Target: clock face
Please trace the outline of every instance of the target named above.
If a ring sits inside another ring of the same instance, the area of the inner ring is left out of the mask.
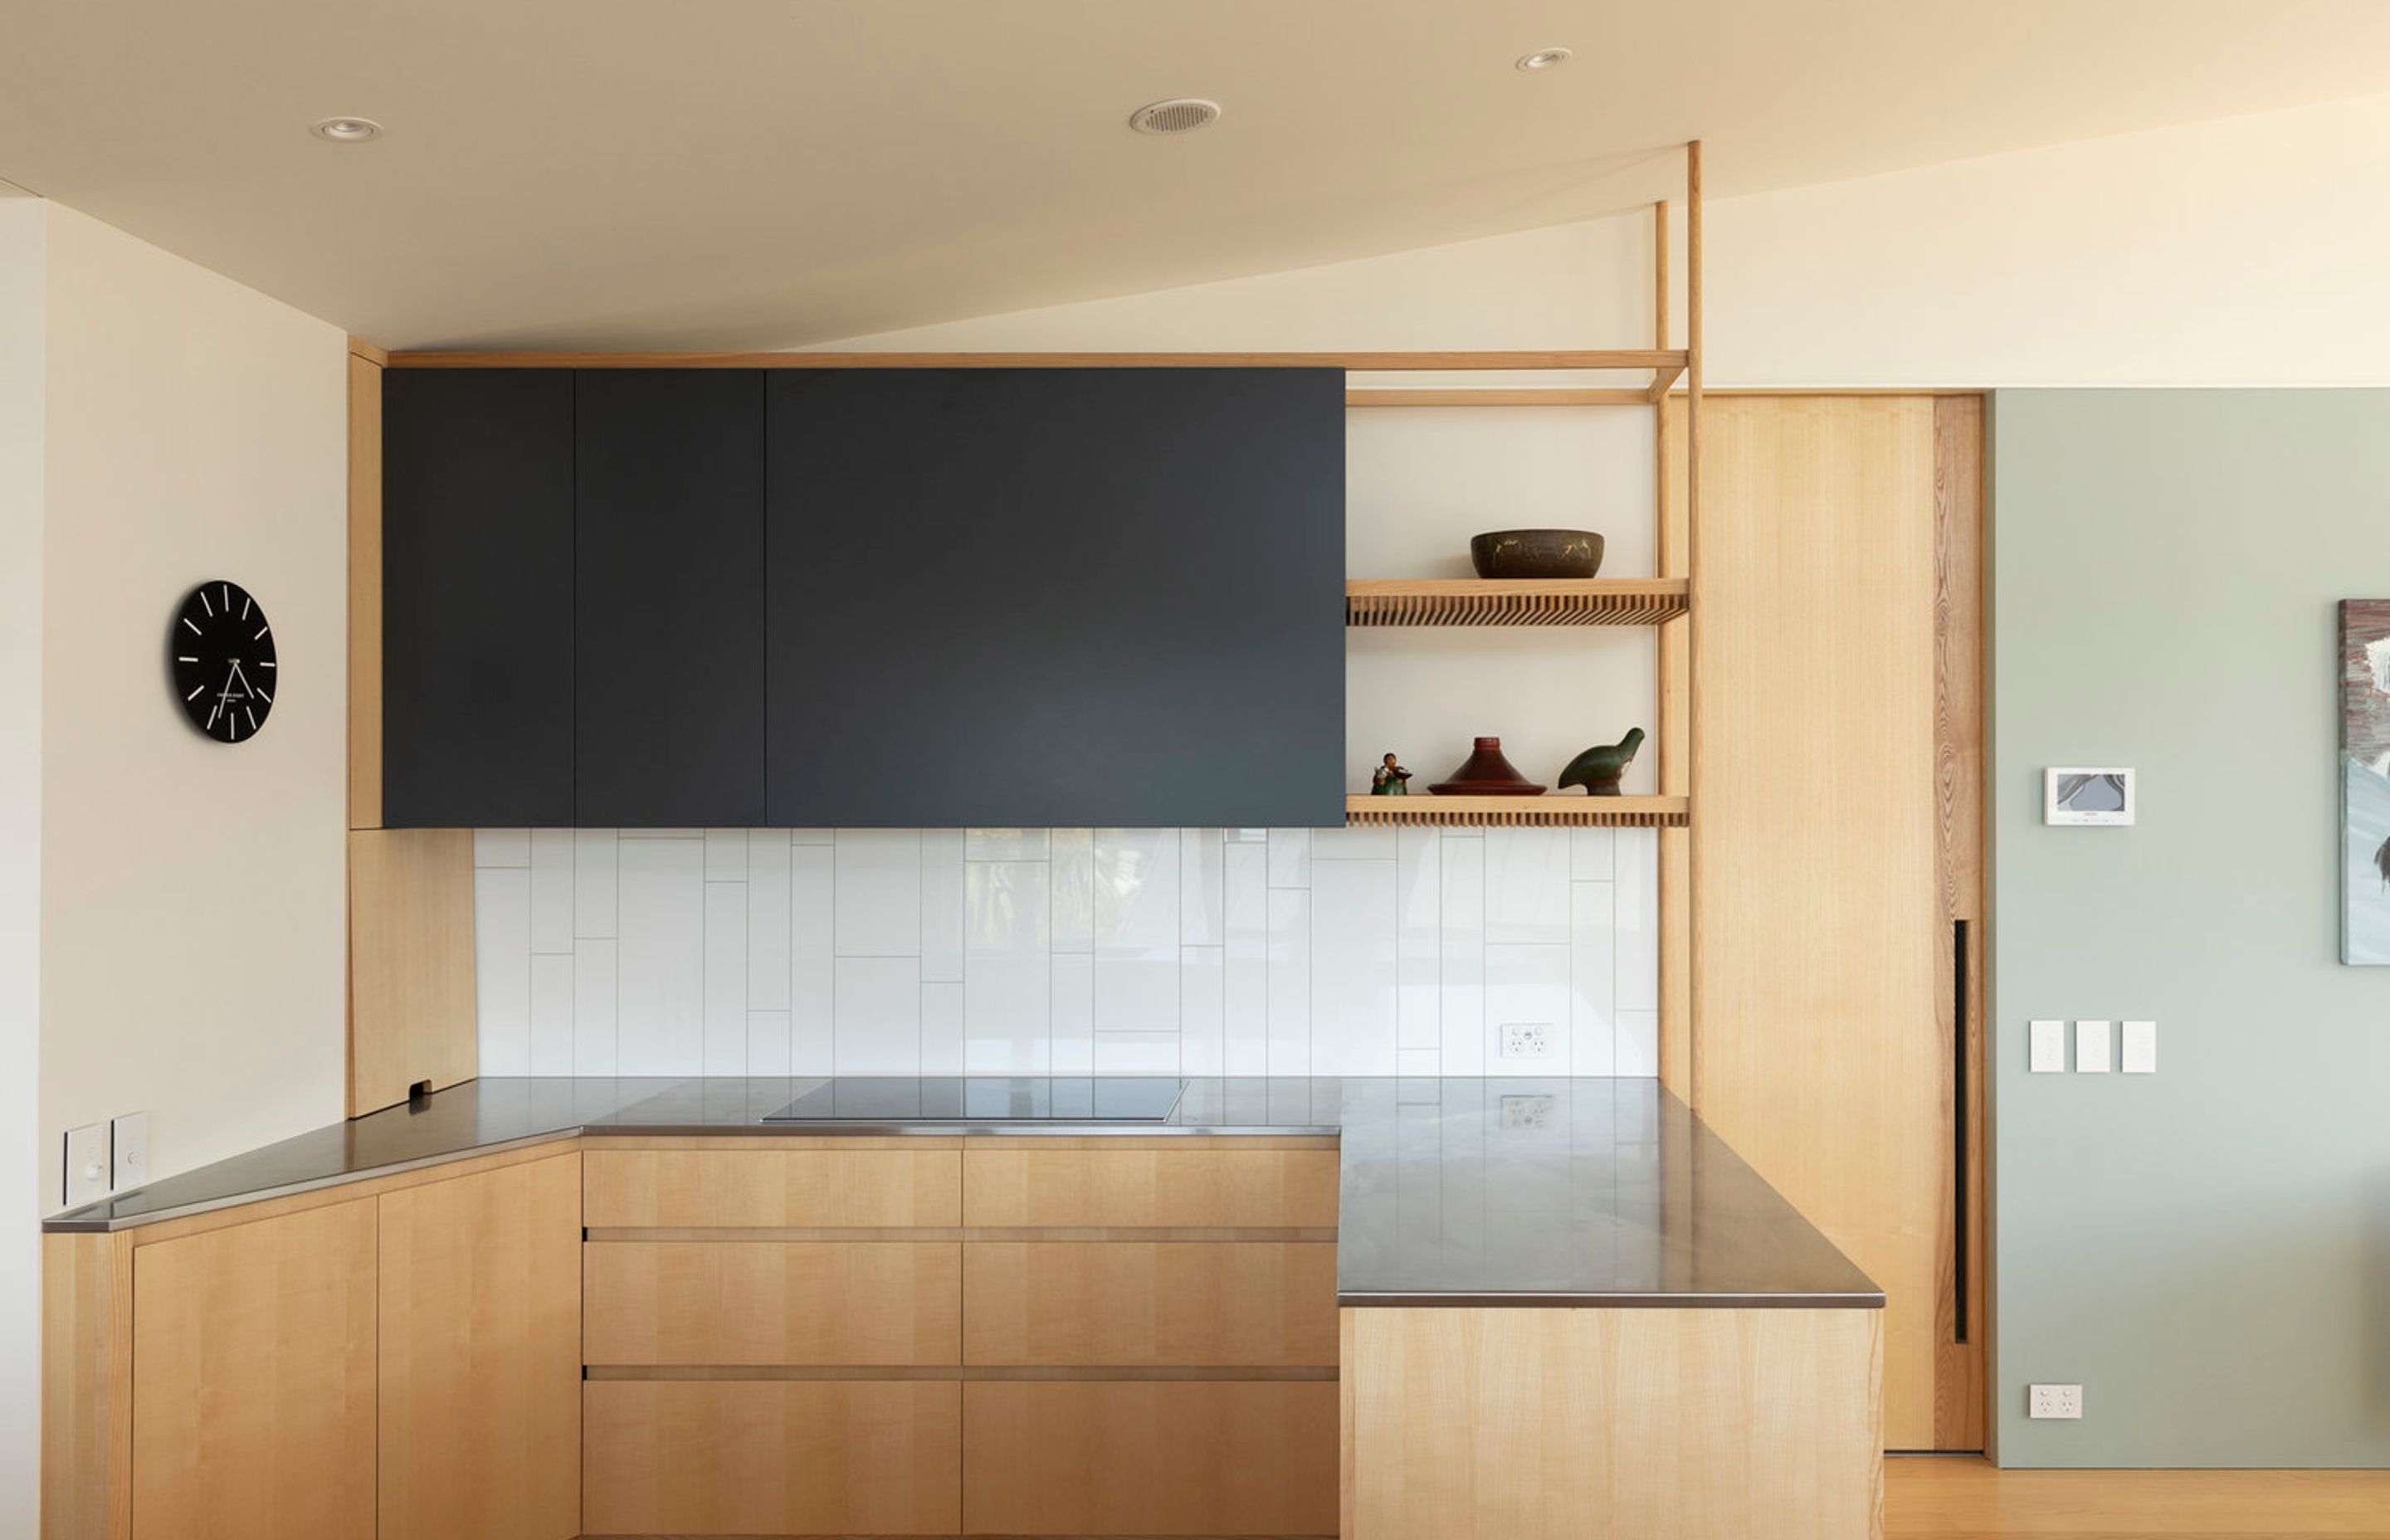
[[[262,729],[279,689],[276,647],[265,615],[243,588],[227,581],[212,580],[195,588],[182,604],[171,630],[169,649],[174,690],[192,724],[207,736],[227,743],[245,741]]]

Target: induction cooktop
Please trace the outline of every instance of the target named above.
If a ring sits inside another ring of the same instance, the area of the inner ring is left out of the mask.
[[[814,1123],[1030,1122],[1163,1123],[1176,1105],[1185,1083],[1176,1077],[1015,1077],[993,1076],[906,1077],[846,1076],[829,1078],[762,1120],[767,1122]]]

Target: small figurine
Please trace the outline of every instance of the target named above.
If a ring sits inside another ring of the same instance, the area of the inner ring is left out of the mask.
[[[1390,751],[1383,756],[1382,763],[1372,772],[1371,795],[1407,795],[1407,780],[1412,773],[1398,764],[1395,754]]]
[[[1588,795],[1619,796],[1622,777],[1646,736],[1641,727],[1631,728],[1617,745],[1588,748],[1570,762],[1558,779],[1561,788],[1583,784]]]

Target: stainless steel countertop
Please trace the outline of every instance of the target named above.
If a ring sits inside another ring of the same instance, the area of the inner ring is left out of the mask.
[[[995,1136],[1330,1135],[1340,1138],[1339,1294],[1344,1305],[1484,1304],[1880,1307],[1882,1294],[1676,1098],[1650,1079],[1190,1078],[1167,1120],[760,1122],[824,1081],[818,1078],[486,1078],[357,1121],[323,1128],[55,1216],[43,1228],[53,1233],[108,1232],[561,1137],[639,1134]]]

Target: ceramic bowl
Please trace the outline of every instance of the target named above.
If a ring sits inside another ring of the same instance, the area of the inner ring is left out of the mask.
[[[1484,533],[1471,537],[1471,551],[1473,567],[1481,579],[1587,579],[1597,575],[1604,551],[1604,537],[1597,532],[1564,529],[1522,529]]]

